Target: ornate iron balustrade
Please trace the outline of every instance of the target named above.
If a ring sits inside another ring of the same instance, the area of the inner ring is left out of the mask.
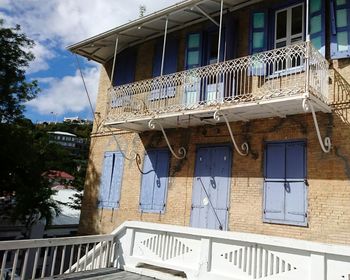
[[[232,60],[141,81],[112,88],[108,92],[107,114],[106,122],[128,121],[145,117],[158,116],[165,113],[180,113],[187,110],[198,110],[212,106],[214,112],[219,107],[248,102],[256,102],[276,98],[306,94],[310,93],[326,103],[328,102],[328,62],[310,43],[302,42],[293,45]]]

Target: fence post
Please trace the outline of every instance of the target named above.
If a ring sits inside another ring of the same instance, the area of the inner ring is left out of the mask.
[[[310,265],[311,263],[310,272],[310,280],[326,280],[326,261],[325,254],[311,253],[310,258],[311,256],[311,260]]]

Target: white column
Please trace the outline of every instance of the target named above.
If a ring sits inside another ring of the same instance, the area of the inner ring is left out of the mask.
[[[117,35],[115,45],[115,49],[114,51],[113,62],[111,76],[111,87],[113,84],[114,74],[116,61],[116,57],[118,48],[119,39],[119,35]]]
[[[218,64],[220,61],[220,55],[221,43],[222,24],[223,8],[223,0],[221,0],[220,15],[219,33],[218,43],[218,47],[217,62]]]
[[[165,27],[164,36],[163,45],[162,58],[161,65],[161,69],[160,73],[161,77],[163,75],[164,65],[165,54],[166,46],[167,37],[168,21],[168,17],[166,18]]]
[[[310,276],[310,280],[326,280],[326,275],[325,256],[326,255],[322,254],[311,253],[311,259]]]

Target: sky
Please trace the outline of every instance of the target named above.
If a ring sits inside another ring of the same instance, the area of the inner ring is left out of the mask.
[[[181,1],[179,0],[55,0],[0,0],[0,18],[5,19],[5,26],[10,27],[19,24],[28,37],[35,41],[35,46],[32,50],[36,58],[29,66],[27,70],[27,80],[38,80],[41,91],[37,97],[26,104],[25,116],[31,119],[34,123],[46,121],[62,121],[64,117],[77,117],[92,119],[92,115],[81,77],[76,65],[76,57],[66,49],[67,46],[138,18],[140,5],[146,5],[146,15]],[[99,75],[99,64],[90,61],[80,56],[79,60],[90,96],[94,106],[96,100]]]

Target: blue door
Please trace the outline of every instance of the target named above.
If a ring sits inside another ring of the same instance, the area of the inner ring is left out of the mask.
[[[228,217],[229,199],[231,164],[232,153],[230,147],[207,147],[203,148],[199,148],[197,152],[194,181],[193,184],[192,203],[191,220],[190,224],[194,227],[214,229],[227,230]]]

